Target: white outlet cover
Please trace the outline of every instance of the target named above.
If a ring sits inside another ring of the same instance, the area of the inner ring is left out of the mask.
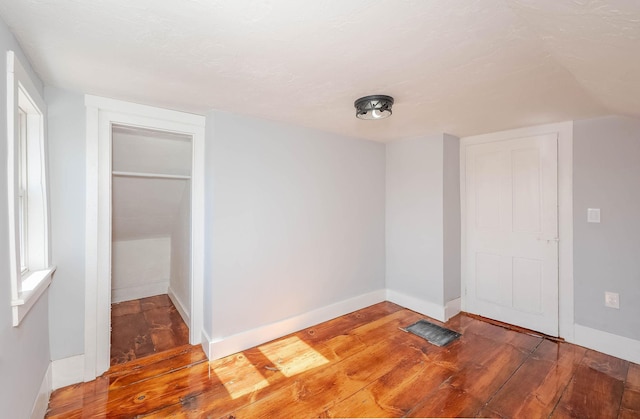
[[[618,293],[610,292],[605,292],[605,306],[608,307],[618,309],[620,308],[619,303],[619,295]]]
[[[598,208],[588,208],[587,213],[587,222],[592,223],[600,223],[600,209]]]

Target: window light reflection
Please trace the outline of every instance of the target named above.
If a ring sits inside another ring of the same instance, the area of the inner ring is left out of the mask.
[[[215,374],[216,374],[225,387],[232,399],[236,399],[243,396],[254,392],[268,386],[269,383],[250,361],[242,353],[235,356],[231,362],[228,362],[214,369]]]
[[[326,364],[330,362],[324,356],[312,348],[296,336],[291,337],[260,346],[259,350],[273,363],[273,367],[280,371],[287,378]]]

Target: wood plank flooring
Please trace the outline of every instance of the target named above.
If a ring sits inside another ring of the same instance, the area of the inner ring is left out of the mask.
[[[640,366],[568,343],[552,341],[487,323],[461,314],[444,325],[461,333],[462,337],[444,348],[435,346],[418,337],[399,330],[424,317],[386,301],[219,360],[208,362],[199,347],[185,346],[113,367],[97,380],[57,390],[52,396],[47,417],[52,418],[251,418],[404,417],[611,418],[640,418]]]
[[[111,315],[112,332],[111,337],[110,362],[111,366],[124,363],[156,353],[172,349],[187,344],[189,340],[189,330],[167,294],[134,300],[112,304]]]

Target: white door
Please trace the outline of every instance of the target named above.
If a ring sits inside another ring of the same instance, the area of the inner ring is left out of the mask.
[[[468,312],[558,337],[558,216],[557,193],[557,133],[524,138],[471,145],[465,148],[466,232],[464,275],[466,288],[465,307]]]

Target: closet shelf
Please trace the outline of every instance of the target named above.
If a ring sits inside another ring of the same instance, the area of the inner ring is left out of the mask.
[[[145,178],[168,179],[183,179],[188,180],[192,177],[188,175],[178,175],[155,173],[132,172],[120,171],[113,171],[112,174],[113,176],[122,177],[132,177]]]

